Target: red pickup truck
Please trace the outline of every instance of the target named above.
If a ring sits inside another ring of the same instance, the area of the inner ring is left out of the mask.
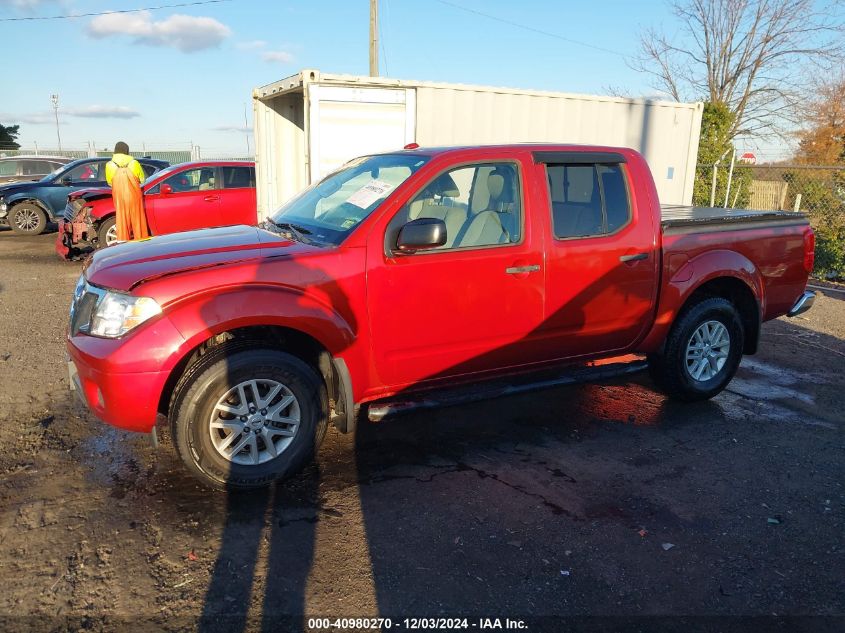
[[[311,458],[330,420],[342,431],[352,431],[363,404],[378,417],[385,401],[491,379],[500,381],[562,364],[634,354],[645,355],[656,385],[671,396],[690,401],[714,396],[731,380],[743,354],[755,353],[763,321],[808,310],[814,295],[804,289],[814,258],[814,236],[803,214],[680,207],[661,210],[651,174],[643,157],[631,149],[558,145],[517,145],[408,150],[358,158],[301,193],[259,226],[239,226],[163,236],[98,251],[88,262],[73,297],[68,338],[72,382],[90,409],[108,424],[153,433],[158,415],[168,417],[179,456],[196,476],[212,486],[238,488],[262,485],[295,472]]]

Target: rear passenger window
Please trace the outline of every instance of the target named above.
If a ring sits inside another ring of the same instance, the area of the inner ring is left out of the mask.
[[[613,233],[626,224],[630,217],[630,206],[624,173],[620,165],[569,164],[547,166],[548,183],[552,208],[554,233],[557,238],[586,237]]]
[[[255,181],[254,168],[247,166],[221,166],[224,188],[255,188]]]
[[[522,221],[520,183],[516,166],[509,163],[485,163],[459,167],[439,175],[422,189],[397,215],[391,223],[390,235],[394,236],[404,223],[421,218],[435,218],[445,221],[447,236],[446,243],[439,249],[468,248],[520,242]]]

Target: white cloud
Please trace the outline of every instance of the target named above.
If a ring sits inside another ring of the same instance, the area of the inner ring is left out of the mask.
[[[215,131],[232,132],[239,132],[241,133],[252,132],[253,128],[251,126],[239,125],[220,125],[213,128],[211,128]]]
[[[25,115],[21,115],[5,112],[0,112],[0,121],[5,125],[27,124],[34,125],[50,124],[55,122],[53,111],[44,111]]]
[[[86,118],[102,118],[129,119],[139,117],[141,113],[126,106],[113,106],[91,105],[80,108],[69,108],[64,110],[65,113],[71,116]]]
[[[0,7],[5,6],[9,6],[22,11],[31,11],[41,5],[57,2],[55,0],[0,0]]]
[[[114,106],[91,105],[80,107],[59,107],[59,114],[60,120],[67,116],[83,118],[110,119],[129,119],[141,116],[139,112],[125,106]],[[46,110],[39,112],[33,112],[28,114],[0,113],[0,121],[5,121],[7,125],[16,124],[42,125],[55,123],[55,115],[53,111]]]
[[[165,46],[172,47],[187,53],[215,47],[231,34],[229,27],[210,17],[199,17],[177,14],[172,15],[162,21],[154,21],[150,11],[143,11],[129,14],[110,13],[92,18],[86,29],[90,37],[99,38],[126,35],[134,38],[133,43],[154,46]]]
[[[291,53],[284,51],[266,51],[261,54],[262,59],[266,62],[275,63],[290,63],[294,59]]]
[[[252,40],[250,41],[244,41],[236,43],[236,47],[242,50],[254,50],[266,47],[268,43],[263,40]]]

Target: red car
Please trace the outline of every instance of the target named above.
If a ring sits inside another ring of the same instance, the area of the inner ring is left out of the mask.
[[[743,355],[756,352],[761,322],[810,308],[814,295],[804,289],[814,258],[814,236],[803,214],[680,207],[661,210],[649,168],[641,155],[630,149],[557,145],[519,145],[411,150],[359,158],[298,195],[259,227],[235,226],[124,244],[95,253],[78,282],[72,306],[68,339],[72,383],[92,411],[110,425],[143,432],[154,431],[158,413],[169,417],[176,449],[191,472],[213,487],[255,487],[297,471],[310,459],[330,420],[342,431],[353,431],[361,407],[378,419],[398,403],[431,403],[434,390],[455,389],[491,379],[506,380],[562,364],[634,354],[645,355],[657,387],[679,400],[713,397],[729,383]]]
[[[155,174],[142,185],[146,215],[152,236],[220,226],[256,223],[255,167],[252,161],[214,161],[183,162]],[[81,248],[91,246],[98,248],[111,245],[118,240],[115,225],[115,213],[110,187],[80,189],[69,195],[63,218],[60,222],[55,251],[63,258],[71,257],[79,252]]]

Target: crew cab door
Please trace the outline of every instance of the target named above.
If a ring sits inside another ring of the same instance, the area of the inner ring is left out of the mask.
[[[219,167],[222,188],[218,191],[221,195],[220,208],[220,221],[222,225],[235,225],[239,224],[252,225],[257,224],[257,205],[255,183],[255,168],[251,165],[224,165]]]
[[[522,163],[504,157],[450,167],[432,176],[422,188],[418,189],[380,229],[372,231],[368,245],[368,302],[375,369],[383,385],[398,388],[428,381],[529,363],[538,357],[537,347],[532,348],[532,336],[543,320],[543,266],[541,234],[533,226],[525,206],[526,200]],[[443,219],[447,229],[447,242],[443,246],[410,254],[400,253],[396,248],[399,232],[408,222],[421,218]]]
[[[221,194],[215,167],[191,167],[173,174],[145,192],[145,208],[153,236],[216,226],[220,226],[220,204]]]
[[[541,328],[549,343],[549,358],[561,358],[626,350],[633,345],[650,324],[656,299],[659,257],[656,231],[646,195],[637,196],[625,156],[614,153],[561,153],[538,153],[538,168],[544,169],[549,193],[551,228],[547,246],[546,293],[546,319]],[[650,173],[637,174],[649,179]]]

